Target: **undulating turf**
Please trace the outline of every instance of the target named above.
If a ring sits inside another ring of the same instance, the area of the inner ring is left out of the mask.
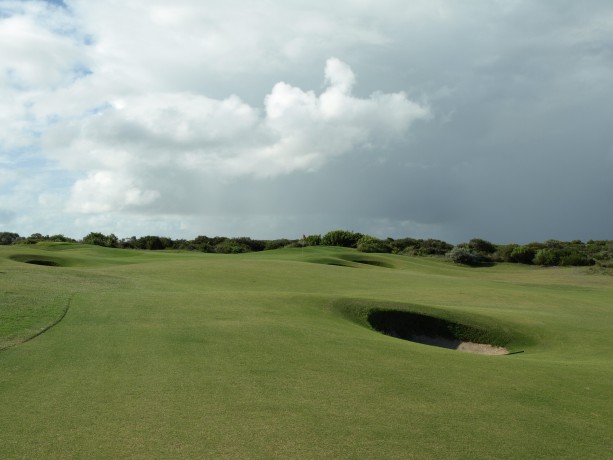
[[[134,251],[65,244],[0,247],[0,457],[7,458],[606,458],[611,456],[613,424],[613,276],[592,273],[586,268],[540,268],[505,264],[484,268],[466,268],[435,259],[384,255],[367,255],[340,248],[289,249],[239,255]],[[518,355],[482,356],[422,345],[383,335],[369,328],[366,315],[375,308],[410,311],[481,328]]]

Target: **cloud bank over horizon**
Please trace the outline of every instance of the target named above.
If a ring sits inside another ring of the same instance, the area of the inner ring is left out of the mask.
[[[613,7],[604,1],[591,0],[581,5],[478,1],[465,6],[449,1],[320,2],[204,2],[192,0],[114,3],[67,0],[63,2],[0,0],[0,227],[2,231],[60,233],[79,238],[91,231],[112,232],[120,236],[155,234],[177,237],[218,234],[274,238],[345,228],[381,236],[435,237],[457,242],[477,236],[499,242],[562,239],[611,238],[613,187],[613,92]]]

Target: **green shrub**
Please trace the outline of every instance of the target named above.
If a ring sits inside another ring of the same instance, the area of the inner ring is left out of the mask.
[[[391,249],[387,243],[387,242],[371,236],[369,235],[365,235],[361,237],[357,244],[357,250],[361,252],[370,253],[387,253],[391,252]]]
[[[471,249],[479,253],[484,254],[493,254],[497,249],[495,245],[488,241],[478,238],[474,238],[469,241],[468,246]]]
[[[264,249],[266,250],[270,250],[283,248],[292,243],[292,241],[287,239],[277,239],[275,240],[269,240],[265,242],[265,246]]]
[[[246,245],[238,242],[232,239],[228,239],[216,245],[215,245],[214,249],[216,253],[232,254],[236,254],[241,253],[250,252],[250,248]]]
[[[263,251],[266,247],[266,241],[262,240],[251,239],[250,237],[239,237],[235,238],[231,238],[231,240],[239,244],[247,247],[251,251]]]
[[[426,255],[445,255],[452,250],[454,246],[444,241],[436,239],[428,239],[424,240],[420,240],[419,244],[415,249],[415,255],[423,256]]]
[[[582,244],[572,244],[572,246],[567,246],[558,251],[559,265],[566,266],[587,266],[596,264],[594,258],[590,256]]]
[[[499,262],[512,262],[511,254],[515,249],[519,247],[519,244],[512,244],[502,245],[498,247],[496,252],[494,256],[495,260]]]
[[[510,257],[509,261],[512,262],[526,264],[532,264],[537,251],[531,247],[527,246],[516,246],[511,252],[509,257]]]
[[[302,241],[305,246],[317,246],[322,244],[322,239],[321,235],[317,234],[315,235],[305,235]]]
[[[351,248],[356,248],[358,242],[363,235],[362,234],[344,230],[336,230],[328,232],[324,235],[322,239],[321,244],[327,246],[339,246]]]
[[[458,245],[446,254],[446,257],[453,261],[455,263],[472,266],[476,266],[481,264],[486,261],[483,256],[483,255],[466,246]]]
[[[392,253],[397,254],[403,254],[408,255],[407,253],[417,246],[419,245],[419,240],[412,238],[403,238],[400,239],[388,241]]]
[[[538,250],[532,262],[537,265],[548,266],[553,266],[558,265],[559,259],[558,252],[554,249],[543,248],[543,249]]]

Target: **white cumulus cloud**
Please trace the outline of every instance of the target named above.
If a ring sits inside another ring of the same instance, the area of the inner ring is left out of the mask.
[[[375,93],[367,98],[356,97],[351,93],[356,80],[350,67],[339,59],[331,58],[326,62],[325,74],[326,86],[320,95],[279,81],[265,98],[263,110],[253,107],[234,96],[219,100],[192,93],[160,93],[131,96],[112,101],[101,111],[54,125],[46,134],[45,145],[48,155],[67,169],[87,171],[86,176],[73,185],[69,209],[84,212],[102,212],[152,205],[170,186],[170,180],[176,189],[184,186],[181,177],[199,177],[202,183],[246,176],[262,178],[318,169],[333,157],[344,155],[363,147],[384,147],[387,143],[401,139],[413,121],[430,117],[429,107],[410,101],[405,93]]]

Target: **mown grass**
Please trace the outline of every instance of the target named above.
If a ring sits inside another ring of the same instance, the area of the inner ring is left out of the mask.
[[[548,269],[510,265],[471,269],[432,259],[360,254],[341,248],[312,248],[234,255],[125,251],[72,244],[0,248],[2,342],[13,345],[56,320],[70,298],[70,308],[61,322],[38,337],[0,352],[0,444],[3,458],[315,458],[606,458],[612,450],[613,404],[610,394],[613,371],[613,278],[574,268]],[[414,309],[501,329],[522,354],[496,357],[466,354],[390,338],[347,318],[348,310],[354,319],[373,305]],[[58,267],[26,264],[22,255],[58,260]],[[16,320],[15,311],[36,320],[32,327]]]

